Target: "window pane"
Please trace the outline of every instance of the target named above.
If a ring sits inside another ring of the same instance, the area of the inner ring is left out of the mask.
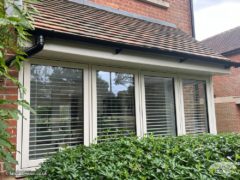
[[[83,71],[78,69],[37,65],[31,65],[31,79],[30,106],[36,111],[36,115],[31,113],[30,118],[30,128],[29,151],[29,159],[35,159],[44,158],[54,153],[63,147],[68,146],[74,146],[79,144],[83,144]]]
[[[152,133],[154,136],[165,135],[176,135],[175,113],[174,92],[173,78],[168,78],[156,77],[146,76],[144,77],[145,83],[145,88],[146,110],[147,132],[148,134]]]
[[[183,80],[183,91],[184,99],[185,119],[186,133],[189,134],[194,134],[208,132],[208,118],[207,114],[206,93],[206,83],[205,81],[195,80]]]
[[[111,137],[119,135],[126,135],[137,132],[136,131],[135,105],[134,84],[134,75],[130,74],[113,72],[99,71],[97,73],[97,126],[98,140],[102,140]]]

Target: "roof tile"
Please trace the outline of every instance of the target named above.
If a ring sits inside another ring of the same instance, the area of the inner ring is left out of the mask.
[[[40,13],[34,16],[36,28],[51,31],[69,34],[95,39],[119,43],[129,45],[148,48],[153,48],[161,50],[165,50],[174,52],[190,54],[196,55],[204,57],[209,57],[224,61],[229,60],[210,49],[206,47],[201,43],[197,41],[187,34],[179,29],[138,19],[129,17],[98,9],[81,4],[76,3],[65,0],[42,0],[42,1],[34,5]]]
[[[224,53],[232,51],[238,49],[240,49],[240,26],[235,28],[234,28],[230,30],[224,32],[211,37],[202,41],[205,44],[209,47],[213,49],[219,53]]]

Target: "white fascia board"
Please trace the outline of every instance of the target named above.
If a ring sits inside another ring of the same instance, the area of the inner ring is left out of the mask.
[[[159,70],[169,72],[191,74],[211,75],[224,74],[229,74],[231,70],[225,68],[221,65],[199,61],[189,60],[180,63],[178,59],[160,55],[152,53],[130,50],[123,49],[123,51],[116,55],[114,48],[96,45],[81,42],[67,41],[47,39],[43,51],[39,53],[36,57],[48,58],[51,59],[78,62],[91,64],[104,65],[125,67],[138,69],[149,70]]]

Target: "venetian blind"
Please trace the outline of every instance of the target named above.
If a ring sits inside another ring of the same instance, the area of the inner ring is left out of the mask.
[[[148,134],[152,134],[155,136],[164,135],[176,135],[175,112],[174,94],[174,90],[173,79],[171,78],[166,78],[150,76],[146,76],[144,77],[145,85],[145,92],[146,110],[147,132]]]
[[[34,159],[45,158],[53,154],[62,148],[68,146],[74,146],[79,144],[83,144],[83,71],[79,69],[75,69],[40,65],[31,65],[31,80],[30,103],[31,107],[36,111],[36,114],[30,114],[30,125],[29,148],[29,159]]]
[[[132,74],[102,71],[98,71],[97,74],[97,127],[98,141],[103,141],[104,139],[115,138],[119,136],[132,134],[136,132],[135,104],[134,85],[134,77]]]
[[[184,101],[185,121],[186,133],[189,134],[196,134],[201,133],[208,132],[208,118],[207,114],[206,93],[206,83],[205,81],[197,80],[183,80],[183,91]]]

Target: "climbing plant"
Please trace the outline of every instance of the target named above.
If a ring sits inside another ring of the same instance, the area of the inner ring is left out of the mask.
[[[10,142],[11,135],[8,130],[8,120],[13,119],[17,120],[22,115],[20,111],[16,108],[16,105],[30,110],[29,103],[23,100],[24,88],[12,72],[20,70],[23,61],[25,61],[26,54],[24,51],[24,46],[27,41],[29,41],[30,34],[27,32],[34,29],[32,16],[36,11],[33,6],[36,0],[24,0],[24,2],[13,0],[1,0],[0,3],[0,162],[4,165],[4,169],[8,171],[13,170],[13,165],[17,163],[13,155],[16,150],[14,144]],[[20,96],[17,100],[10,100],[4,95],[7,90],[5,86],[5,82],[10,82],[18,88]],[[9,58],[13,59],[10,63]]]

